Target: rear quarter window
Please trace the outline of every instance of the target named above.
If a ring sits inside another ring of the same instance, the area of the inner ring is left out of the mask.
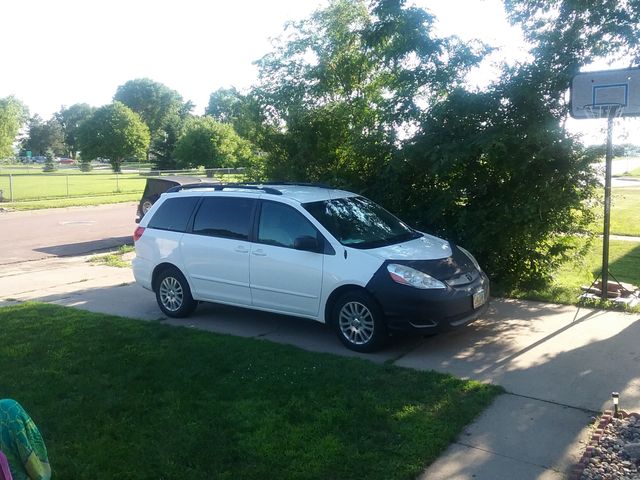
[[[163,230],[185,232],[190,218],[195,207],[199,200],[199,197],[182,197],[180,198],[171,198],[162,203],[149,222],[148,227]]]

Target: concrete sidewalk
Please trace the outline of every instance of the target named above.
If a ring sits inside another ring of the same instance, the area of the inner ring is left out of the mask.
[[[362,355],[346,350],[331,331],[318,323],[287,317],[209,304],[200,305],[193,316],[186,320],[165,319],[156,304],[154,295],[135,284],[130,270],[88,264],[86,256],[12,264],[0,272],[0,306],[23,300],[36,300],[146,320],[158,320],[169,324],[296,345],[304,349],[365,358],[375,362],[391,361],[401,367],[429,369],[504,386],[509,393],[498,398],[420,478],[432,480],[457,479],[496,480],[561,479],[582,454],[592,416],[609,406],[610,392],[619,390],[622,408],[640,412],[640,316],[524,301],[494,300],[487,317],[458,331],[429,338],[397,337],[385,351],[370,355]]]

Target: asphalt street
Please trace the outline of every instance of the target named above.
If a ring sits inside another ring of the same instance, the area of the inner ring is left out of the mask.
[[[136,207],[135,203],[78,207],[18,212],[0,212],[0,237],[4,246],[0,255],[0,265],[29,261],[53,257],[82,255],[93,251],[118,247],[126,243],[132,243],[132,235],[136,226],[135,221]]]

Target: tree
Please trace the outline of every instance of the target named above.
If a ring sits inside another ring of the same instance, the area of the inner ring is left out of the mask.
[[[131,158],[141,160],[145,158],[149,146],[150,138],[149,129],[137,114],[120,102],[115,102],[95,110],[94,114],[80,125],[77,132],[77,139],[83,161],[99,158],[108,158],[115,172],[120,172],[123,160]]]
[[[173,113],[166,117],[162,127],[151,142],[150,153],[152,155],[155,168],[162,170],[172,170],[178,168],[178,162],[175,156],[175,151],[176,145],[184,130],[186,121],[188,117],[179,113]]]
[[[43,168],[44,173],[45,172],[53,172],[56,170],[56,166],[54,162],[55,158],[55,155],[53,150],[49,148],[46,152],[45,158],[46,156],[45,164]]]
[[[175,155],[181,168],[187,168],[202,166],[210,168],[246,166],[251,162],[253,154],[250,143],[242,138],[236,133],[231,125],[218,122],[210,117],[196,117],[188,120],[183,134],[176,144]]]
[[[76,155],[78,150],[77,134],[80,124],[88,118],[94,113],[95,108],[85,103],[79,103],[66,107],[62,106],[61,110],[54,114],[57,120],[62,127],[64,137],[64,141],[70,158],[76,159]]]
[[[237,118],[242,101],[242,98],[239,92],[233,87],[227,89],[221,88],[211,93],[208,105],[205,110],[205,115],[211,116],[217,121],[225,123],[232,123]]]
[[[379,177],[389,165],[400,146],[424,113],[425,106],[442,101],[452,89],[461,84],[466,72],[481,59],[485,47],[475,43],[464,44],[455,38],[440,39],[432,36],[433,17],[422,9],[405,6],[403,0],[385,0],[370,5],[359,0],[333,0],[327,8],[316,12],[308,19],[288,26],[288,37],[259,62],[260,82],[250,95],[260,104],[261,124],[260,146],[269,153],[266,168],[267,174],[273,177],[312,181],[324,180],[364,191],[378,191]]]
[[[30,119],[29,124],[28,135],[22,146],[24,150],[32,151],[33,155],[41,156],[45,156],[50,149],[55,157],[66,154],[66,147],[64,141],[64,135],[62,127],[56,118],[54,117],[44,122],[40,116],[36,114]]]
[[[193,109],[193,105],[190,101],[184,102],[180,94],[164,85],[147,78],[142,78],[129,81],[118,87],[113,100],[121,102],[138,114],[150,129],[152,151],[150,152],[155,158],[157,164],[164,165],[173,163],[173,151],[178,134],[185,120]]]
[[[367,194],[419,228],[439,234],[471,248],[493,278],[507,289],[535,284],[548,279],[554,267],[569,254],[573,233],[583,233],[593,215],[586,201],[592,198],[596,182],[589,165],[592,158],[562,126],[566,109],[562,102],[568,84],[553,76],[559,71],[543,68],[535,62],[504,69],[502,78],[483,92],[466,91],[463,77],[489,49],[481,44],[463,44],[456,38],[437,38],[432,33],[434,18],[421,8],[406,6],[403,0],[379,0],[368,3],[356,0],[335,0],[306,20],[289,26],[288,37],[260,62],[260,82],[248,96],[260,106],[254,118],[261,147],[267,152],[266,174],[272,178],[328,182]]]
[[[10,96],[4,98],[0,98],[0,159],[14,156],[13,145],[16,140],[20,129],[26,121],[28,117],[28,111],[25,105],[14,97]]]
[[[640,64],[640,3],[636,1],[621,2],[616,0],[604,0],[597,2],[584,2],[580,0],[505,0],[505,6],[511,22],[521,26],[528,41],[532,43],[534,60],[526,67],[534,76],[533,80],[538,83],[542,93],[554,101],[554,106],[560,114],[566,115],[568,107],[564,95],[572,77],[583,67],[589,65],[598,60],[615,61],[623,61],[631,66]]]

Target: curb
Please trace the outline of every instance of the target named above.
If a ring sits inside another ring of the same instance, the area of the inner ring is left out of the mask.
[[[580,460],[572,469],[569,476],[569,480],[580,480],[585,468],[586,468],[589,463],[595,449],[599,445],[605,429],[611,422],[614,417],[612,410],[606,410],[603,414],[597,421],[596,428],[591,437]],[[619,410],[618,415],[619,418],[626,418],[630,416],[640,417],[640,413],[628,413],[623,410]]]

